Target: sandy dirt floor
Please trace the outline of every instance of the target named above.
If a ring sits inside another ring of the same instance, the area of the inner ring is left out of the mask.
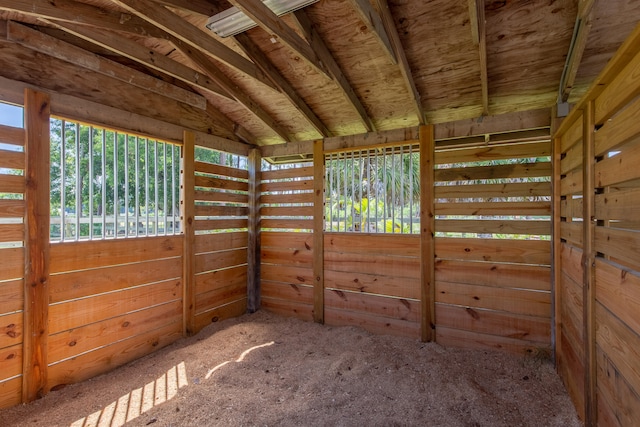
[[[284,318],[261,310],[254,314],[210,325],[196,336],[183,340],[105,375],[52,392],[36,402],[0,411],[0,426],[113,426],[125,424],[135,426],[508,426],[582,426],[550,360],[540,357],[516,357],[495,352],[446,349],[436,344],[403,338],[373,335],[354,327],[331,327]]]

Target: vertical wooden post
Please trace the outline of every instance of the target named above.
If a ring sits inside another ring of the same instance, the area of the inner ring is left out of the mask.
[[[560,354],[561,338],[561,283],[562,271],[560,251],[561,247],[560,226],[560,211],[561,199],[560,182],[561,138],[554,138],[552,141],[552,214],[552,245],[551,288],[552,293],[551,306],[551,343],[553,351],[553,358],[556,364],[556,369],[558,366],[558,361],[556,356]]]
[[[424,342],[435,340],[435,228],[434,195],[434,165],[435,141],[433,125],[422,125],[419,129],[420,151],[420,218],[421,230],[420,234],[421,266],[421,338]]]
[[[313,314],[315,322],[324,324],[324,205],[325,201],[324,190],[324,170],[325,166],[324,155],[323,140],[316,140],[314,143],[313,153],[314,167],[314,211],[313,248],[314,305]]]
[[[261,170],[261,152],[256,148],[249,150],[248,161],[248,173],[249,177],[248,188],[248,241],[247,258],[248,262],[247,273],[247,310],[250,314],[256,312],[260,307],[260,253],[261,249],[260,224],[260,200]]]
[[[47,391],[47,352],[48,330],[49,280],[50,176],[50,99],[48,95],[26,88],[24,105],[25,109],[25,177],[26,185],[24,197],[26,209],[25,222],[25,255],[24,308],[23,377],[22,397],[24,403],[43,396]]]
[[[595,111],[594,100],[588,102],[583,113],[583,260],[583,307],[585,374],[585,426],[597,426],[597,408],[596,381],[597,373],[595,323],[595,254],[594,250],[595,228],[595,165],[594,148],[595,140],[594,136],[595,128]]]
[[[181,178],[181,218],[184,236],[183,249],[183,334],[186,336],[196,334],[195,309],[196,304],[195,287],[195,227],[194,220],[195,204],[194,200],[195,184],[195,137],[193,132],[185,131],[183,135]]]

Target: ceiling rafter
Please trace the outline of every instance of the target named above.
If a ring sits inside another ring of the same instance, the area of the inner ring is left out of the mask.
[[[393,47],[388,34],[382,19],[376,10],[372,6],[369,0],[350,0],[352,5],[364,23],[371,29],[373,34],[385,51],[389,56],[391,61],[394,65],[398,63],[394,47]]]
[[[481,85],[482,115],[486,116],[490,114],[489,107],[488,80],[487,58],[486,39],[485,0],[468,0],[471,31],[474,44],[478,47]]]
[[[343,93],[345,97],[358,115],[367,132],[375,131],[375,126],[348,80],[337,63],[320,35],[313,27],[312,22],[304,10],[298,10],[292,14],[312,47],[320,59],[325,65],[331,76]]]
[[[161,4],[183,10],[185,11],[197,13],[204,16],[211,16],[216,14],[225,9],[216,3],[205,0],[153,0],[153,1]]]
[[[163,55],[158,54],[127,38],[99,28],[93,28],[82,25],[75,25],[70,23],[43,19],[44,22],[106,49],[110,51],[168,75],[205,91],[228,99],[232,99],[230,94],[214,82],[194,70]]]
[[[282,93],[307,120],[322,136],[329,136],[332,134],[323,122],[322,122],[291,85],[280,73],[270,60],[250,38],[247,34],[242,33],[235,36],[235,40],[251,60],[258,65],[265,74],[269,77]]]
[[[417,115],[419,124],[426,124],[426,116],[423,107],[420,94],[417,89],[409,64],[396,27],[387,0],[377,0],[378,8],[387,33],[389,35],[392,46],[398,62],[403,79],[408,90],[412,97],[412,102]]]
[[[281,19],[260,1],[246,0],[227,0],[249,17],[268,33],[275,37],[294,52],[298,54],[321,73],[331,77],[324,63],[320,60],[312,47]]]
[[[213,58],[274,89],[274,85],[258,68],[255,64],[185,20],[181,18],[165,7],[158,7],[158,4],[148,0],[111,0],[116,4],[163,30],[167,33],[192,47]]]
[[[181,40],[177,38],[173,40],[174,45],[187,57],[203,70],[207,75],[225,90],[241,105],[264,123],[274,132],[287,142],[292,141],[286,130],[279,125],[262,107],[247,95],[227,76],[211,62],[210,58],[198,49],[194,49],[190,44],[185,43]]]

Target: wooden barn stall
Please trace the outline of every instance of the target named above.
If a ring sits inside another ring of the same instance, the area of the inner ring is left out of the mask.
[[[207,324],[261,309],[329,325],[346,325],[458,347],[552,357],[585,425],[635,425],[640,418],[640,328],[633,316],[638,304],[637,145],[640,43],[640,7],[628,1],[515,1],[479,0],[439,2],[321,0],[280,18],[259,2],[156,0],[0,0],[0,353],[0,408],[31,401],[55,389],[104,373],[203,329]],[[234,5],[258,25],[227,38],[206,29],[207,19]]]

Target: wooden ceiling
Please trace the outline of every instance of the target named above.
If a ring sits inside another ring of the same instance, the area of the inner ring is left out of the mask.
[[[560,99],[573,102],[581,96],[640,19],[640,0],[320,0],[306,9],[278,18],[256,0],[30,0],[0,0],[0,75],[136,113],[144,112],[153,118],[176,117],[175,122],[230,139],[264,145],[411,127],[424,123],[440,123],[549,108]],[[208,17],[233,5],[239,7],[260,25],[232,38],[220,38],[204,27]],[[99,74],[110,79],[107,88],[103,80],[90,77]]]

